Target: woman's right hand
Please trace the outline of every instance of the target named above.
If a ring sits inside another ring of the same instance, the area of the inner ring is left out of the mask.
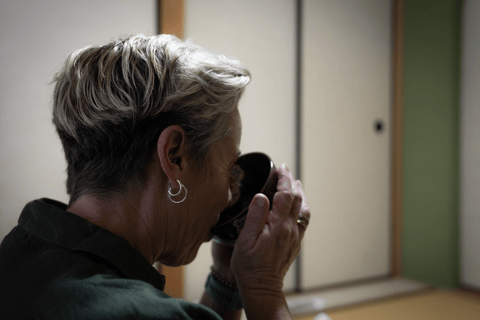
[[[308,223],[310,215],[301,183],[295,180],[286,166],[282,165],[277,171],[278,177],[277,191],[273,199],[272,209],[269,211],[269,200],[264,194],[257,194],[250,205],[245,224],[236,242],[232,258],[232,268],[242,295],[242,299],[256,296],[264,299],[268,297],[284,297],[282,289],[284,277],[291,264],[299,253],[306,226],[306,223],[297,223],[299,216]]]

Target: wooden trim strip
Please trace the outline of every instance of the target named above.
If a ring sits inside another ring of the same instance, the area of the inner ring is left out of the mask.
[[[475,296],[480,299],[480,287],[476,287],[463,284],[461,284],[459,288],[458,288],[454,290],[466,292],[472,296]]]
[[[165,266],[159,263],[158,264],[157,269],[160,273],[164,275],[166,279],[166,283],[165,287],[164,292],[170,296],[176,298],[184,298],[184,266],[176,267],[171,267]]]
[[[372,283],[381,282],[391,279],[390,274],[373,277],[358,279],[350,281],[343,282],[325,285],[322,285],[311,288],[303,289],[300,291],[295,291],[285,292],[286,296],[292,296],[317,293],[322,291],[340,289],[368,284]]]
[[[158,34],[172,34],[181,39],[184,37],[184,29],[185,7],[184,0],[157,0],[158,28]],[[184,267],[169,267],[158,264],[157,270],[166,277],[166,284],[164,292],[175,298],[184,298],[184,276],[185,272]]]
[[[158,34],[171,34],[181,39],[184,37],[184,30],[185,8],[185,2],[182,0],[158,0],[158,13],[159,17]]]
[[[392,144],[392,257],[391,265],[392,273],[392,277],[400,277],[402,274],[402,264],[403,242],[402,238],[403,186],[403,119],[404,109],[403,105],[404,85],[404,53],[403,48],[404,38],[404,0],[394,0],[394,5],[393,10],[394,18],[393,39],[394,43],[393,56],[393,101]]]

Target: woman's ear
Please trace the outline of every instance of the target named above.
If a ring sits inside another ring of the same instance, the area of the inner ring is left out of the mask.
[[[181,181],[181,177],[185,170],[186,160],[186,145],[185,147],[186,136],[185,131],[179,125],[172,125],[163,130],[157,142],[157,151],[162,169],[173,186],[178,187],[177,179]]]

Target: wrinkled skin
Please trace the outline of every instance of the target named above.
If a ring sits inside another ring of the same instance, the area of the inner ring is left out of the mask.
[[[310,215],[301,183],[295,180],[284,164],[277,170],[278,176],[277,192],[273,199],[272,209],[269,211],[269,200],[264,194],[257,194],[250,205],[245,225],[234,247],[229,247],[214,243],[212,250],[214,261],[214,269],[228,275],[228,281],[246,286],[246,288],[262,292],[275,294],[281,292],[284,277],[290,266],[299,253],[305,229],[302,225],[297,224],[297,220],[300,214],[309,219]]]

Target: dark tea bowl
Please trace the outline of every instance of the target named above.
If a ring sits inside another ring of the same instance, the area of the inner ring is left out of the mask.
[[[257,152],[250,153],[240,156],[236,163],[232,172],[232,176],[237,179],[232,187],[232,200],[227,208],[220,213],[218,221],[212,229],[213,240],[221,244],[232,246],[234,245],[244,225],[248,210],[250,204],[256,194],[261,193],[267,196],[271,207],[276,189],[278,179],[275,165],[269,156],[263,153]]]

